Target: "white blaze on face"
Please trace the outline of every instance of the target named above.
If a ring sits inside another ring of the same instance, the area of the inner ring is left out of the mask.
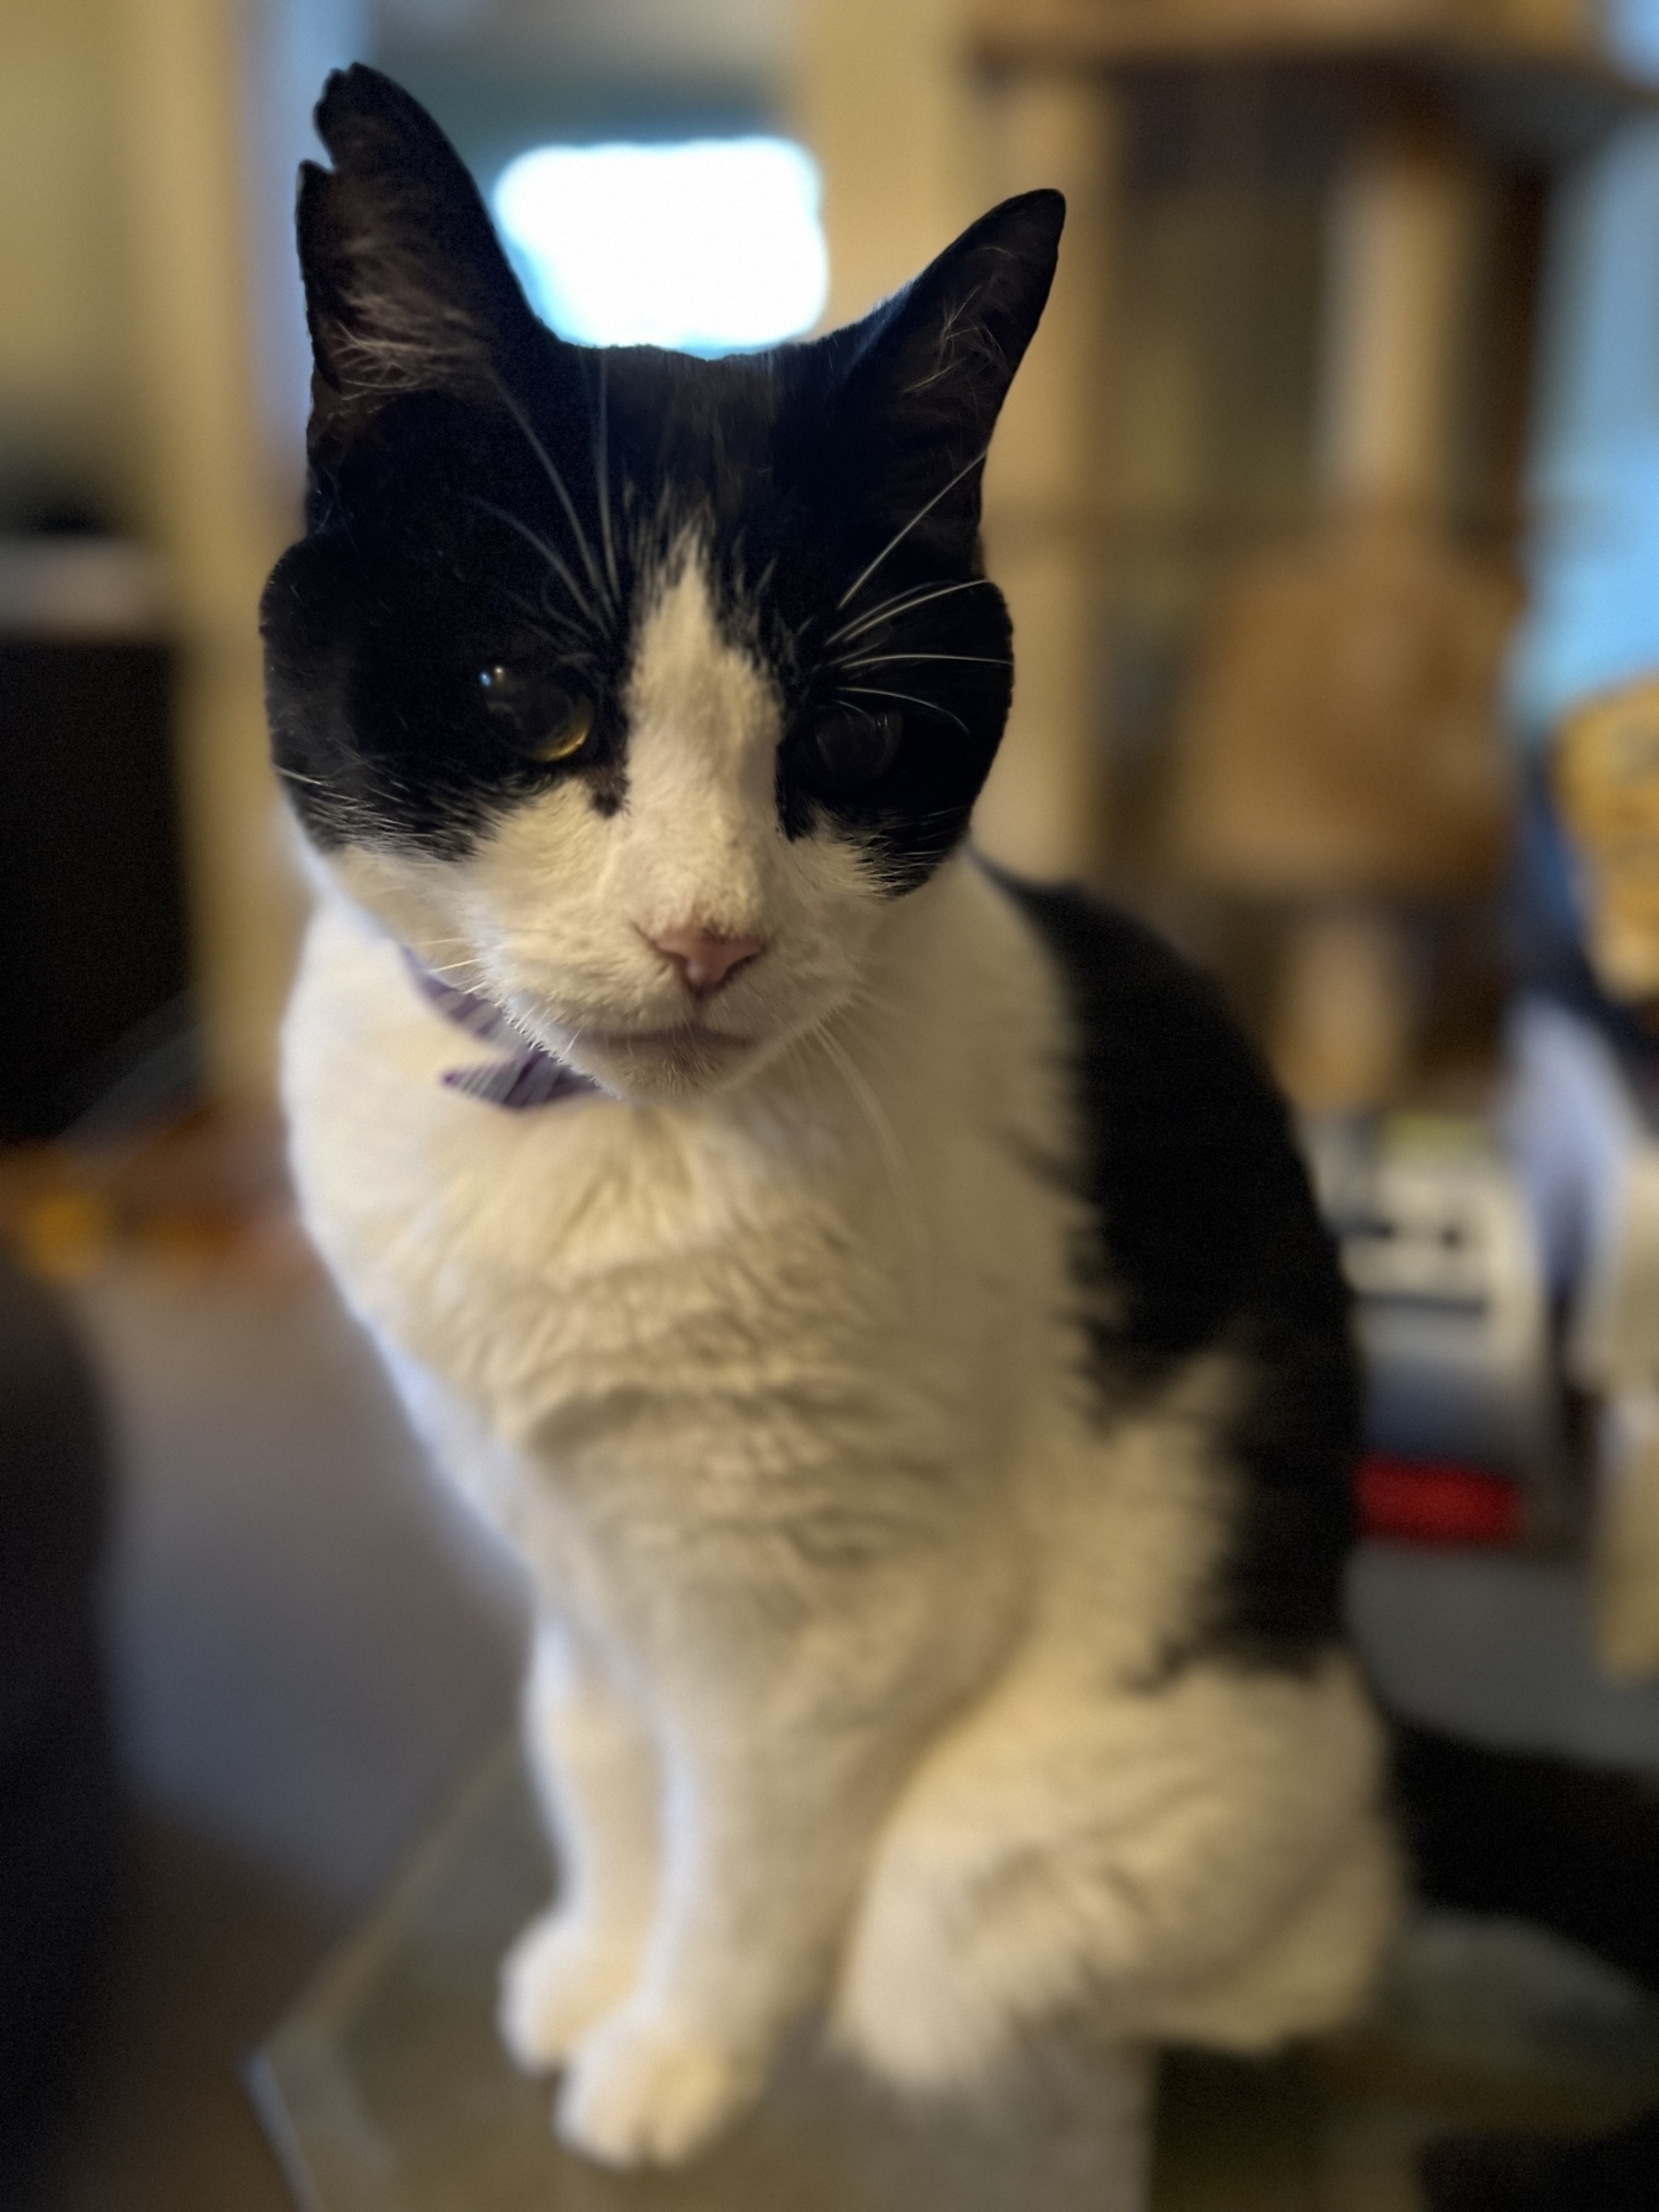
[[[635,924],[648,939],[689,924],[723,936],[768,936],[776,904],[774,887],[786,847],[776,807],[776,763],[782,715],[775,686],[753,659],[720,634],[704,562],[695,547],[684,547],[641,627],[628,688],[628,794],[616,881]]]
[[[447,860],[362,846],[329,855],[328,873],[429,966],[503,1007],[552,1050],[627,1094],[657,1095],[643,1048],[618,1057],[618,1035],[695,1030],[708,1050],[667,1056],[665,1080],[676,1096],[755,1066],[825,1019],[855,991],[887,903],[855,848],[830,824],[791,841],[779,819],[775,784],[783,706],[774,679],[751,653],[722,634],[702,553],[685,541],[664,567],[640,622],[623,701],[627,790],[620,808],[604,812],[582,775],[559,776],[541,795],[512,806],[465,858]],[[761,941],[765,949],[712,997],[696,1003],[656,941],[685,928]]]

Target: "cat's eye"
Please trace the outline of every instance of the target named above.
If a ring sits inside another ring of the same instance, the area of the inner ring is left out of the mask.
[[[804,732],[797,745],[797,761],[804,779],[810,786],[828,794],[850,791],[875,780],[891,764],[900,745],[902,718],[891,712],[869,712],[855,709],[840,711],[825,715]]]
[[[490,729],[521,757],[547,764],[571,761],[587,748],[595,726],[594,706],[588,698],[539,674],[503,664],[491,664],[478,670],[477,679]]]

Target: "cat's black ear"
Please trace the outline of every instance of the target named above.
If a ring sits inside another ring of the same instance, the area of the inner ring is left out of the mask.
[[[1052,285],[1065,216],[1065,197],[1055,190],[1037,190],[1005,201],[976,221],[910,284],[857,324],[824,342],[839,350],[842,403],[892,440],[947,474],[984,451],[1016,371],[1039,324]]]
[[[377,70],[358,64],[330,76],[315,114],[317,131],[335,166],[301,165],[297,217],[299,246],[314,358],[312,450],[339,448],[390,397],[412,390],[475,387],[488,381],[501,361],[540,332],[496,237],[477,186],[440,129],[418,102]]]

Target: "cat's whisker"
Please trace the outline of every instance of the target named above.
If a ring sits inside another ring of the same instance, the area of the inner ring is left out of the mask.
[[[607,355],[601,351],[598,363],[599,394],[595,471],[606,570],[609,582],[613,614],[620,609],[621,593],[615,547],[610,500],[608,465],[608,407]]]
[[[843,1011],[853,1012],[867,1009],[885,1015],[897,1015],[901,1018],[906,1018],[908,1010],[902,999],[877,988],[866,974],[857,980],[841,1004]]]
[[[853,694],[885,698],[910,704],[950,721],[967,736],[971,734],[966,722],[953,712],[924,698],[877,687],[855,685],[842,685],[836,697]]]
[[[596,637],[604,634],[591,618],[584,621],[553,603],[550,595],[554,583],[559,580],[550,574],[543,579],[538,611],[531,618],[556,626],[557,641],[568,646],[571,641],[576,641],[585,650]]]
[[[891,1120],[857,1063],[823,1027],[811,1033],[841,1077],[856,1107],[871,1127],[895,1203],[902,1220],[912,1277],[912,1295],[919,1308],[926,1308],[931,1248],[919,1202],[916,1179]]]
[[[983,449],[959,470],[897,532],[847,588],[836,604],[836,612],[843,608],[909,534],[974,469],[982,465],[988,454],[988,447]]]
[[[584,649],[591,643],[593,629],[571,616],[547,604],[545,598],[534,605],[519,594],[504,594],[506,603],[516,609],[539,637],[543,637],[563,653],[575,648]]]
[[[973,589],[989,587],[992,580],[985,576],[960,582],[900,593],[828,635],[825,640],[826,645],[852,640],[886,620],[894,619],[933,601]]]
[[[458,988],[474,989],[480,979],[479,962],[469,949],[464,950],[461,959],[446,961],[428,958],[424,947],[418,957],[420,965],[430,974]],[[446,942],[461,942],[457,940],[435,940],[440,947]]]
[[[890,653],[846,658],[836,661],[831,665],[845,668],[873,667],[900,663],[930,662],[983,665],[1008,668],[1014,665],[1009,656],[989,656],[940,653],[918,652]]]
[[[576,509],[562,477],[528,418],[502,381],[498,376],[491,380],[495,391],[533,451],[556,492],[579,547],[595,596],[607,605],[614,618],[615,607],[611,606],[605,584]]]
[[[590,624],[595,630],[603,627],[596,612],[587,600],[568,567],[555,549],[535,531],[507,511],[475,495],[473,503],[515,531],[539,553],[561,582]]]
[[[591,635],[591,628],[562,608],[550,608],[540,600],[534,604],[522,593],[509,592],[504,594],[509,603],[516,606],[534,621],[550,620],[570,630],[584,635]]]

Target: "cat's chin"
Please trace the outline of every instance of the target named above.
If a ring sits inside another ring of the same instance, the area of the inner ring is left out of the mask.
[[[759,1041],[684,1025],[661,1030],[600,1031],[585,1028],[571,1037],[561,1056],[606,1089],[622,1098],[641,1102],[666,1102],[722,1090],[755,1065],[762,1051]]]

